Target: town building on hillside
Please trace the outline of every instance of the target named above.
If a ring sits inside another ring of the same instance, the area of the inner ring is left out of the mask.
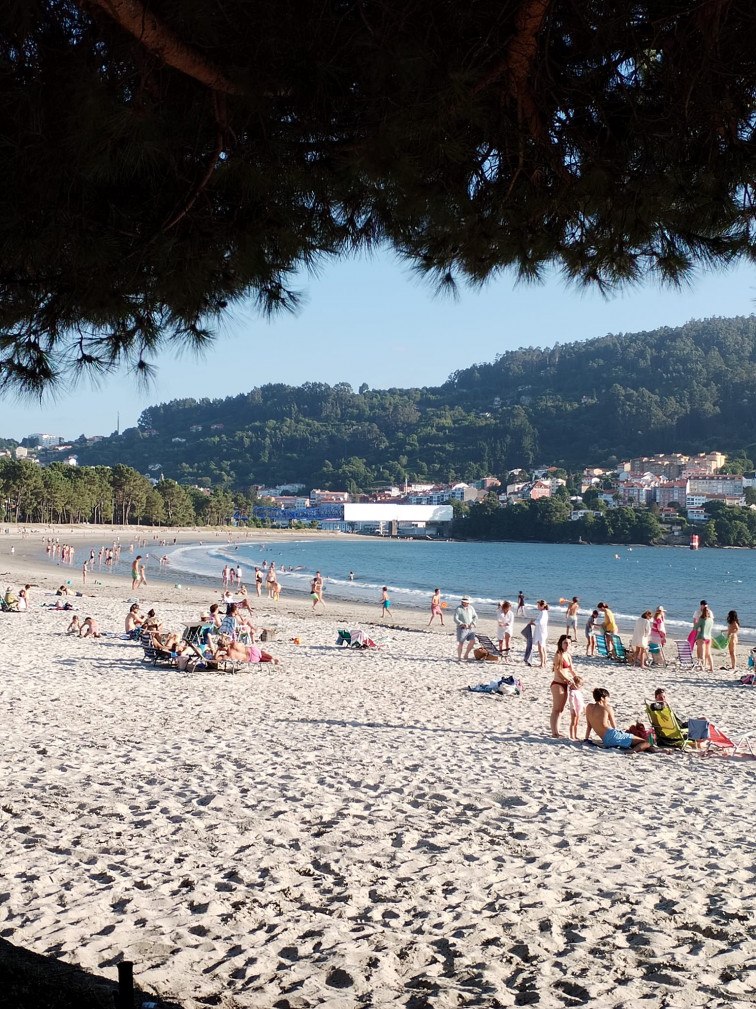
[[[350,501],[350,496],[348,492],[344,491],[332,491],[316,489],[311,489],[309,496],[310,505],[329,504],[342,504]]]
[[[448,504],[437,506],[394,503],[361,503],[345,502],[313,505],[305,509],[286,509],[278,507],[254,506],[253,513],[255,517],[284,527],[296,522],[307,522],[316,521],[321,528],[335,531],[372,533],[380,535],[416,537],[425,538],[438,535],[445,535],[448,524],[453,519],[453,508]]]
[[[458,500],[468,502],[474,502],[478,500],[479,496],[478,488],[464,483],[459,483],[452,485],[435,485],[425,492],[407,494],[407,504],[420,505],[439,505],[447,503],[453,500]]]
[[[743,476],[739,475],[710,473],[705,475],[691,476],[689,480],[689,495],[704,495],[723,496],[740,498],[743,493]]]
[[[657,484],[654,493],[654,499],[661,509],[667,508],[674,503],[678,504],[684,509],[687,505],[688,480],[671,480]]]

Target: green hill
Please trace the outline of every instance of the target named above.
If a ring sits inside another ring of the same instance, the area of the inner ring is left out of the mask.
[[[496,361],[456,371],[441,387],[355,391],[347,384],[265,385],[246,394],[219,400],[178,400],[152,407],[142,413],[138,427],[88,446],[76,446],[80,465],[125,463],[147,473],[149,467],[181,482],[235,487],[296,481],[306,485],[359,491],[387,482],[471,480],[487,474],[503,476],[510,470],[543,462],[568,467],[610,463],[624,457],[663,451],[701,451],[716,447],[731,453],[756,444],[756,316],[728,319],[714,318],[644,333],[617,335],[546,348],[525,348],[501,354]]]

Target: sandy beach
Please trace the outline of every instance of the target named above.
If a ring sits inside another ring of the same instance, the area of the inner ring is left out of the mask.
[[[66,570],[36,559],[43,532],[67,542],[92,542],[92,528],[72,535],[65,529],[0,537],[0,582],[35,585],[28,613],[0,615],[6,663],[0,688],[3,864],[0,935],[17,944],[114,978],[119,959],[132,959],[141,988],[195,1009],[206,1006],[352,1009],[359,1006],[566,1006],[741,1009],[756,1002],[754,841],[756,761],[687,753],[625,754],[548,737],[551,671],[509,666],[526,681],[523,697],[470,694],[467,685],[490,679],[502,664],[458,663],[451,622],[425,630],[428,612],[395,612],[390,627],[381,625],[378,608],[333,603],[315,616],[307,599],[256,600],[255,624],[278,629],[269,648],[282,662],[232,676],[168,671],[143,663],[140,646],[121,637],[131,582],[121,574],[96,574],[74,603],[80,617],[94,615],[107,637],[85,641],[64,635],[71,615],[47,607],[62,580],[81,592],[81,562]],[[645,716],[643,702],[661,684],[684,716],[704,716],[735,736],[754,727],[754,693],[725,672],[632,669],[582,657],[582,640],[574,660],[586,688],[608,687],[621,728]],[[153,583],[138,596],[176,630],[219,597],[207,588]],[[334,644],[340,627],[365,629],[381,647],[367,652],[339,649]],[[552,642],[564,626],[554,619]],[[495,637],[492,619],[481,628]]]

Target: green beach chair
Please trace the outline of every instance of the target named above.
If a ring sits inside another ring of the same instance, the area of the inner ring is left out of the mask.
[[[646,701],[646,711],[654,731],[657,746],[680,749],[695,748],[695,744],[688,740],[687,731],[681,727],[673,711],[667,706],[662,706],[659,702]]]
[[[611,636],[614,648],[614,660],[620,663],[626,664],[630,661],[624,645],[619,635],[617,634],[612,634]]]

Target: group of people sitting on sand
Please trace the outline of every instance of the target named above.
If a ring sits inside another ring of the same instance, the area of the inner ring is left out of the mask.
[[[29,595],[31,590],[31,586],[27,584],[17,592],[10,586],[7,587],[2,599],[2,609],[7,612],[23,612],[29,609]]]
[[[225,660],[249,663],[271,662],[276,665],[280,661],[254,643],[256,630],[250,619],[251,607],[246,596],[239,602],[227,602],[223,616],[220,604],[215,603],[200,614],[200,630],[197,643],[187,640],[178,632],[165,631],[154,610],[150,610],[146,616],[141,614],[138,603],[132,604],[125,618],[125,631],[132,638],[139,639],[147,633],[153,646],[177,656],[179,668],[186,667],[191,657],[202,657],[214,662]]]

